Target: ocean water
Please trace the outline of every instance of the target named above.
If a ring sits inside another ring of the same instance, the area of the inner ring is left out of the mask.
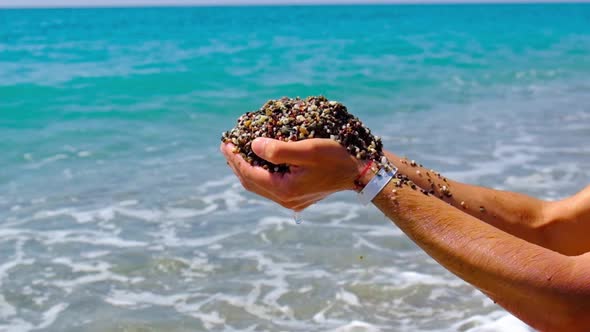
[[[382,138],[387,148],[461,181],[524,193],[547,199],[559,199],[582,189],[590,180],[590,4],[494,5],[359,6],[0,10],[0,331],[331,331],[335,332],[412,331],[529,331],[521,322],[426,256],[376,209],[362,207],[352,193],[340,193],[303,212],[304,223],[296,226],[291,212],[243,190],[218,151],[220,133],[232,127],[240,114],[260,107],[267,99],[289,96],[323,95],[342,102]]]

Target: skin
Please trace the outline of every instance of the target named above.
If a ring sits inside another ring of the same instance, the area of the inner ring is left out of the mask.
[[[392,180],[372,202],[430,256],[454,274],[473,285],[499,304],[531,326],[542,331],[590,331],[590,245],[586,235],[590,232],[590,187],[571,197],[557,202],[546,202],[520,194],[468,185],[446,179],[388,152],[387,158],[417,185],[426,190],[434,189],[434,194],[427,195],[406,185],[399,187]],[[296,142],[282,142],[269,139],[256,139],[251,147],[258,156],[274,163],[287,163],[295,166],[292,172],[283,175],[270,173],[258,167],[252,167],[243,160],[239,154],[232,154],[232,144],[222,144],[221,149],[230,165],[246,189],[270,199],[290,209],[301,210],[336,191],[355,190],[354,181],[366,164],[350,156],[337,142],[325,139],[312,139]],[[369,172],[359,180],[363,185],[369,182],[375,172]]]
[[[412,166],[410,160],[405,160],[390,152],[385,152],[387,158],[398,168],[400,172],[407,175],[414,183],[423,188],[435,188],[435,196],[468,214],[474,217],[520,238],[566,255],[579,255],[590,251],[590,242],[585,235],[590,233],[590,186],[576,195],[564,200],[556,202],[543,201],[523,194],[506,191],[502,191],[460,183],[443,177],[438,177],[431,171],[418,165]],[[446,185],[453,196],[440,196],[439,185]]]

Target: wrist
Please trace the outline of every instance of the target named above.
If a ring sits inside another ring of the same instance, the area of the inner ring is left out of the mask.
[[[363,162],[359,168],[357,175],[354,181],[354,190],[358,193],[364,188],[379,171],[378,165],[373,160],[369,160]]]
[[[387,185],[397,174],[397,169],[394,167],[392,167],[388,164],[381,164],[377,174],[372,177],[370,181],[366,184],[358,194],[360,202],[364,205],[370,204],[373,200]]]

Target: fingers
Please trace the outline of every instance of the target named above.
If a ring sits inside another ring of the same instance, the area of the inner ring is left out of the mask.
[[[229,165],[237,176],[244,188],[249,191],[271,200],[286,208],[297,211],[300,211],[322,199],[330,193],[318,193],[305,195],[299,194],[299,188],[294,185],[298,183],[294,178],[300,176],[301,169],[293,165],[291,173],[284,174],[270,173],[260,167],[254,167],[250,165],[244,160],[240,154],[236,154],[232,152],[233,148],[232,144],[223,144],[220,148],[227,160]]]
[[[275,164],[310,165],[315,165],[330,160],[328,159],[349,157],[349,155],[343,147],[338,143],[330,139],[310,139],[294,142],[287,142],[266,138],[257,138],[252,143],[252,149],[256,155],[263,159]]]
[[[299,146],[294,146],[293,142],[289,143],[267,138],[258,138],[253,141],[251,146],[254,153],[263,159],[275,164],[280,164],[284,163],[293,164],[300,164],[300,161],[297,155],[301,154]]]
[[[247,163],[240,154],[232,153],[233,145],[229,144],[224,144],[221,149],[234,173],[236,174],[242,185],[246,190],[250,191],[269,199],[279,202],[286,201],[287,192],[285,189],[290,187],[289,182],[284,180],[282,175],[276,173],[272,174],[260,167],[254,167]]]
[[[268,186],[272,183],[271,174],[267,171],[259,167],[254,167],[247,163],[240,154],[234,153],[232,144],[222,144],[221,150],[226,158],[228,164],[241,181],[243,186],[248,190],[252,191],[254,184],[258,184],[259,187]]]

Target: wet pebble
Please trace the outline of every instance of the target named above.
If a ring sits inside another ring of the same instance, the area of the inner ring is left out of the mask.
[[[271,100],[264,104],[259,110],[245,113],[238,118],[236,127],[222,134],[221,140],[225,143],[235,144],[234,153],[240,153],[244,159],[252,165],[257,165],[266,169],[270,172],[285,173],[289,172],[289,165],[285,164],[275,165],[255,155],[251,149],[251,142],[258,137],[267,137],[285,141],[295,141],[313,138],[328,138],[336,141],[345,147],[350,154],[361,160],[372,160],[380,167],[391,171],[391,166],[383,154],[383,147],[381,139],[372,135],[370,130],[356,117],[348,112],[344,105],[335,101],[330,101],[323,96],[315,97],[311,96],[305,99],[284,97],[278,100]]]

